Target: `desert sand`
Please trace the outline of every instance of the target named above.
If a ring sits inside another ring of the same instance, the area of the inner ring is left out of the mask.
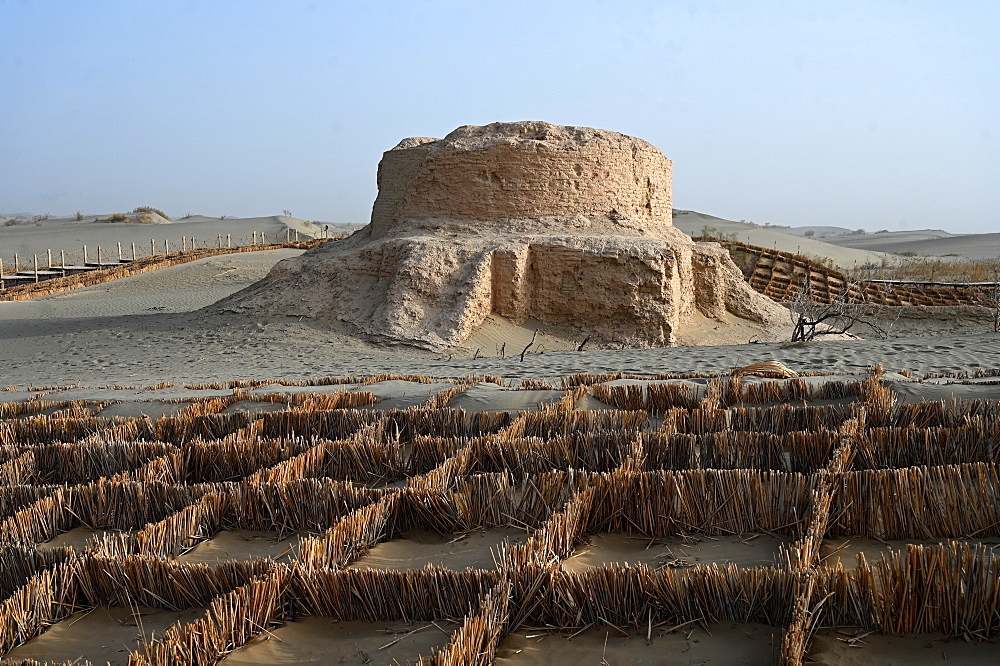
[[[76,613],[39,636],[16,648],[4,655],[4,662],[14,662],[24,659],[34,659],[45,662],[73,662],[87,659],[94,663],[107,663],[113,666],[126,665],[129,660],[129,653],[138,647],[142,640],[154,634],[160,634],[170,625],[190,622],[201,614],[200,610],[192,609],[180,611],[172,611],[141,607],[130,608],[114,607],[97,607]]]
[[[17,253],[23,265],[30,263],[32,255],[38,254],[41,262],[51,249],[57,262],[61,251],[65,252],[67,264],[82,263],[84,244],[91,260],[96,260],[98,246],[103,249],[105,260],[117,258],[117,244],[122,242],[125,258],[131,257],[131,245],[135,243],[138,257],[148,256],[152,239],[161,253],[166,240],[173,251],[181,249],[183,241],[191,248],[193,240],[200,247],[217,247],[220,234],[225,245],[229,241],[234,245],[250,245],[257,233],[258,243],[263,238],[270,242],[284,241],[288,237],[294,240],[297,231],[301,239],[328,236],[336,237],[352,231],[356,225],[316,223],[282,215],[247,218],[192,216],[176,220],[166,220],[156,215],[154,223],[122,222],[108,222],[108,215],[84,216],[79,222],[74,218],[50,218],[36,223],[29,220],[19,220],[8,226],[0,223],[0,253],[6,272],[12,268],[13,254]]]
[[[593,628],[574,635],[520,630],[508,636],[498,651],[496,665],[541,664],[552,666],[570,666],[576,664],[604,663],[613,665],[678,663],[691,664],[728,664],[753,665],[773,663],[781,642],[777,628],[759,624],[718,624],[705,626],[690,626],[674,631],[666,631],[662,628],[654,629],[651,640],[635,632],[627,632],[627,636],[611,628]]]
[[[8,546],[10,606],[44,598],[54,603],[25,620],[32,634],[6,635],[5,659],[126,661],[148,635],[178,623],[171,644],[195,639],[213,659],[232,664],[389,663],[413,661],[457,640],[455,632],[538,611],[546,627],[517,624],[497,641],[495,663],[776,663],[781,657],[792,557],[807,553],[812,571],[835,578],[900,549],[949,560],[956,571],[980,571],[960,558],[991,558],[1000,541],[992,511],[995,437],[989,402],[975,403],[986,417],[961,412],[969,401],[1000,401],[997,373],[969,377],[976,369],[1000,371],[1000,336],[981,315],[957,308],[912,310],[894,322],[889,339],[834,339],[791,345],[782,322],[745,319],[733,298],[747,292],[726,282],[729,263],[698,269],[720,278],[708,291],[665,290],[665,305],[689,308],[673,338],[682,345],[652,348],[589,339],[545,308],[486,312],[480,324],[431,345],[366,330],[380,303],[367,303],[364,318],[315,316],[336,290],[301,250],[273,250],[212,257],[78,290],[0,305],[0,399],[7,440],[0,463],[6,490],[0,533]],[[0,255],[137,242],[237,236],[327,233],[315,225],[285,217],[226,220],[196,217],[152,224],[51,220],[0,227]],[[885,250],[1000,257],[1000,238],[917,232],[863,236],[831,228],[806,236],[674,210],[676,228],[695,234],[707,225],[751,243],[826,257],[837,266],[898,260]],[[825,624],[801,653],[819,663],[996,662],[996,647],[934,633],[899,636]],[[799,381],[749,378],[725,404],[708,378],[587,380],[583,391],[565,392],[561,379],[577,374],[718,374],[763,361],[779,361],[794,372],[827,374]],[[650,184],[651,219],[683,260],[713,264],[719,246],[698,249],[670,226],[669,193]],[[879,445],[878,423],[842,422],[860,410],[886,420],[893,410],[929,421],[956,417],[956,423],[903,432],[892,448]],[[582,617],[610,599],[635,601],[634,580],[655,581],[664,597],[636,615]],[[824,489],[819,470],[836,478],[887,479],[898,486],[867,485],[834,516],[812,511],[825,493],[841,502],[848,491]],[[107,487],[126,497],[160,487],[171,499],[150,500],[151,524],[99,502]],[[725,619],[691,618],[670,605],[689,582],[725,608]],[[505,583],[538,566],[542,608],[508,609]],[[650,402],[648,415],[623,410],[618,394],[640,401],[685,386],[690,422]],[[86,565],[99,567],[73,607],[59,606],[55,573]],[[576,262],[605,261],[631,233],[618,210],[595,227],[615,235],[607,256],[580,240]],[[935,491],[960,496],[974,486],[983,504],[950,529]],[[246,598],[265,609],[275,588],[285,595],[272,613],[211,646],[205,638],[247,618]],[[855,388],[833,397],[781,398],[783,390],[809,391],[830,382]],[[416,236],[425,232],[438,202],[412,200]],[[893,536],[926,536],[877,542],[865,521],[874,514],[882,527],[896,520]],[[356,412],[298,407],[299,401],[360,401]],[[521,288],[492,256],[490,286]],[[755,402],[749,384],[775,388],[772,402]],[[366,260],[367,235],[341,245]],[[664,281],[672,269],[656,264],[641,278]],[[877,575],[909,575],[887,559]],[[10,439],[15,431],[41,438],[29,444]],[[768,599],[750,609],[739,604],[760,594]],[[795,420],[818,415],[822,430]],[[130,559],[115,551],[127,545],[142,556]],[[340,377],[335,384],[303,385],[325,377]],[[853,527],[826,533],[833,519]],[[138,531],[109,535],[107,524],[130,529]],[[49,442],[48,427],[71,443]],[[830,442],[858,457],[838,458]],[[136,431],[162,443],[136,442]],[[785,312],[771,302],[759,312]],[[209,417],[184,417],[199,408]]]
[[[716,564],[721,566],[732,563],[742,567],[769,566],[774,565],[780,544],[790,544],[792,539],[778,535],[751,534],[735,536],[720,536],[698,535],[651,539],[645,537],[611,533],[599,533],[587,537],[561,566],[568,571],[581,571],[596,567],[627,564],[634,565],[643,564],[652,568],[667,567],[681,568],[699,565]]]
[[[229,665],[261,666],[267,664],[383,664],[414,663],[420,655],[428,656],[432,649],[446,643],[455,625],[446,621],[411,624],[382,622],[376,623],[335,621],[319,617],[303,617],[282,626],[255,639],[226,657],[221,663]]]

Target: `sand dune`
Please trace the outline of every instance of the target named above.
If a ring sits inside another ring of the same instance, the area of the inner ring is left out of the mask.
[[[831,260],[837,269],[847,270],[866,263],[894,262],[900,260],[893,255],[867,248],[860,249],[844,247],[813,238],[807,238],[795,235],[782,228],[759,227],[746,223],[728,220],[692,211],[674,210],[673,223],[688,235],[700,235],[706,227],[712,227],[720,234],[727,236],[735,234],[736,240],[764,247]]]
[[[843,247],[869,251],[914,254],[919,256],[936,257],[961,258],[976,260],[1000,259],[1000,233],[951,235],[947,234],[936,235],[936,232],[891,232],[883,234],[852,235],[828,239],[829,243],[838,245]]]
[[[898,262],[900,255],[911,255],[976,260],[1000,259],[1000,233],[972,234],[955,234],[942,230],[914,230],[858,233],[848,228],[822,226],[784,227],[759,227],[747,223],[727,220],[696,212],[675,210],[674,224],[690,235],[700,235],[706,226],[724,235],[736,234],[736,240],[752,244],[815,257],[830,258],[839,269],[849,269],[865,263]]]
[[[229,235],[234,245],[249,245],[256,231],[259,241],[263,233],[270,242],[284,241],[289,230],[292,238],[297,230],[300,238],[322,237],[325,232],[323,225],[285,216],[271,216],[248,218],[211,218],[203,216],[193,216],[185,219],[154,224],[128,223],[115,223],[87,218],[79,222],[72,218],[46,220],[39,224],[19,224],[11,226],[0,226],[0,255],[8,272],[12,267],[14,253],[18,254],[23,266],[31,262],[32,255],[37,254],[44,265],[47,250],[52,250],[57,264],[61,250],[66,253],[67,263],[81,263],[83,259],[83,246],[87,245],[90,261],[96,260],[98,246],[103,249],[105,260],[117,259],[117,243],[122,243],[125,257],[131,257],[131,244],[136,243],[138,257],[148,256],[150,252],[150,241],[155,240],[157,252],[162,252],[165,240],[173,251],[181,249],[183,237],[190,244],[193,238],[199,247],[216,246],[220,234],[225,244]],[[329,234],[336,235],[350,232],[351,227],[343,225],[330,225]]]

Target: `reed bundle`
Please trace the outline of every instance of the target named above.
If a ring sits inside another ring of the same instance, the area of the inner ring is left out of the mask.
[[[315,442],[300,437],[292,439],[228,439],[209,442],[197,441],[184,444],[180,450],[181,466],[179,480],[189,483],[229,481],[246,477],[260,471],[277,465],[315,447]]]
[[[824,626],[858,626],[891,634],[939,632],[972,640],[996,638],[1000,630],[996,617],[1000,616],[1000,558],[986,545],[949,542],[933,546],[906,545],[905,550],[889,550],[872,565],[860,554],[858,569],[846,570],[841,567],[820,569],[817,573],[817,596],[829,598],[819,612],[819,622]]]
[[[429,399],[423,403],[422,407],[429,409],[443,409],[447,407],[451,400],[468,389],[468,385],[453,387],[433,395]]]
[[[520,380],[519,388],[525,390],[557,390],[557,388],[544,379],[526,378]]]
[[[187,399],[178,400],[177,403],[189,403],[176,414],[177,417],[197,417],[221,413],[223,410],[246,398],[238,393],[234,393],[234,395],[191,400]]]
[[[646,411],[650,413],[661,414],[674,407],[694,408],[698,406],[704,391],[704,387],[683,383],[646,383],[618,385],[597,384],[589,387],[595,398],[607,404],[630,411]]]
[[[653,570],[645,566],[599,568],[572,574],[557,568],[551,571],[549,584],[544,586],[538,607],[528,618],[533,624],[562,627],[583,627],[591,624],[633,628],[644,633],[647,626],[674,625],[697,621],[707,624],[723,622],[758,622],[779,627],[787,623],[795,589],[793,573],[769,567],[743,569],[731,564],[726,566],[698,566],[683,570],[664,568]]]
[[[854,469],[877,469],[889,467],[931,466],[977,462],[1000,462],[1000,421],[989,423],[977,415],[969,419],[966,425],[953,428],[947,427],[891,427],[871,428],[860,434],[855,447]]]
[[[381,428],[370,425],[348,440],[321,442],[309,449],[270,468],[261,470],[251,477],[255,482],[284,482],[302,478],[326,477],[363,483],[376,483],[401,478],[406,471],[402,444],[398,441],[386,441]]]
[[[304,451],[286,459],[280,461],[274,466],[259,470],[250,476],[251,483],[274,483],[285,482],[300,478],[315,478],[323,476],[321,472],[327,457],[327,447],[330,442],[319,442]]]
[[[179,415],[159,418],[154,423],[154,436],[157,440],[179,445],[193,440],[214,440],[221,439],[249,425],[256,419],[256,415],[246,412],[239,412],[230,414],[210,414],[198,416]]]
[[[597,490],[590,529],[642,534],[650,537],[668,536],[695,530],[715,534],[744,534],[764,531],[797,534],[803,529],[803,518],[807,515],[813,480],[801,474],[751,470],[710,470],[635,473],[618,472],[594,474],[591,482]]]
[[[507,620],[511,591],[510,582],[501,582],[482,597],[476,611],[466,616],[460,629],[454,633],[449,644],[441,650],[435,650],[429,658],[423,658],[418,662],[418,666],[485,666],[492,663]]]
[[[925,401],[914,404],[898,404],[892,410],[889,421],[881,425],[894,427],[953,428],[962,426],[972,418],[980,416],[988,422],[994,422],[1000,419],[1000,401],[982,400],[973,400],[963,401],[953,400],[951,401]]]
[[[590,386],[623,379],[642,380],[679,380],[712,378],[719,377],[720,373],[663,373],[648,375],[640,375],[616,372],[604,374],[592,374],[584,373],[561,377],[561,385],[563,389],[572,389],[582,386]]]
[[[601,475],[571,468],[566,470],[548,472],[523,479],[518,491],[521,497],[518,507],[518,514],[523,521],[530,525],[538,525],[562,509],[571,498],[582,492],[599,480]]]
[[[145,554],[163,557],[176,556],[189,549],[201,541],[211,537],[221,528],[221,517],[227,497],[221,493],[209,493],[194,503],[158,522],[147,526],[131,537],[126,536],[122,539],[110,538],[99,542],[102,549],[110,554],[116,551]]]
[[[551,410],[530,413],[523,413],[511,431],[512,435],[522,437],[538,437],[547,439],[558,436],[599,430],[618,432],[627,437],[637,434],[648,427],[648,417],[644,411],[581,411],[567,412]]]
[[[332,440],[347,439],[365,425],[377,422],[384,417],[382,413],[368,410],[329,410],[318,412],[296,411],[268,413],[259,415],[262,422],[259,432],[260,437],[271,439],[290,439],[299,437]]]
[[[131,443],[144,440],[153,440],[153,423],[151,418],[144,417],[140,419],[128,419],[120,418],[112,420],[111,425],[98,429],[91,433],[74,441],[81,444],[120,444]]]
[[[225,390],[228,386],[221,382],[214,382],[212,383],[201,383],[183,384],[184,388],[190,390],[197,390],[201,391],[212,390]]]
[[[362,383],[366,385],[387,381],[403,381],[428,384],[436,382],[434,378],[428,375],[401,375],[390,373],[385,373],[370,376],[364,379]]]
[[[16,457],[13,457],[0,464],[0,485],[5,486],[29,484],[36,480],[38,476],[38,469],[34,452],[29,450]]]
[[[824,467],[839,437],[838,433],[829,431],[806,432],[792,431],[782,434],[741,431],[721,431],[697,435],[683,433],[669,434],[661,432],[644,433],[642,437],[648,469],[736,469],[741,468],[775,470],[808,474]]]
[[[486,472],[510,471],[514,476],[522,478],[558,469],[572,468],[597,471],[611,471],[623,463],[630,454],[630,440],[619,433],[601,431],[583,432],[545,439],[538,437],[517,437],[504,433],[475,440],[472,445],[472,462],[471,471]]]
[[[471,375],[454,380],[451,380],[462,384],[471,385],[482,383],[489,383],[503,387],[509,384],[501,376],[488,374],[479,374],[477,375]]]
[[[267,394],[253,396],[243,395],[242,399],[254,400],[263,402],[282,403],[286,404],[293,409],[305,411],[324,411],[338,409],[355,409],[359,407],[377,404],[380,400],[372,392],[352,391],[342,391],[332,394],[323,393]]]
[[[862,393],[865,382],[839,380],[819,382],[810,382],[801,378],[751,382],[743,384],[739,400],[734,402],[757,404],[800,401],[857,399]]]
[[[35,445],[31,449],[37,462],[39,475],[42,480],[49,483],[78,484],[136,469],[145,465],[155,458],[169,454],[177,450],[175,446],[161,442],[134,441],[125,443],[82,443]]]
[[[513,415],[503,412],[467,412],[461,409],[436,409],[412,408],[404,410],[393,410],[385,413],[398,430],[401,441],[408,441],[418,436],[459,437],[473,437],[493,433],[509,426],[514,419]]]
[[[959,380],[975,379],[991,377],[1000,377],[1000,369],[994,369],[977,368],[970,370],[966,370],[949,373],[928,373],[923,376],[923,380],[938,378],[947,378]]]
[[[221,518],[222,525],[226,528],[275,531],[282,535],[293,532],[328,530],[347,515],[360,508],[377,501],[385,495],[385,491],[356,486],[350,483],[328,479],[297,479],[283,483],[235,483],[226,490],[227,499]]]
[[[141,467],[131,470],[121,472],[109,478],[109,481],[120,483],[153,483],[174,484],[181,483],[184,477],[182,456],[181,451],[177,450],[153,459]]]
[[[0,603],[0,616],[4,620],[0,625],[0,654],[5,654],[13,648],[40,633],[48,626],[69,615],[74,611],[75,579],[76,560],[72,560],[41,571],[32,577],[21,587]]]
[[[28,580],[42,571],[50,569],[75,557],[76,551],[70,548],[55,548],[40,550],[32,547],[20,546],[7,546],[0,549],[0,594],[4,600],[24,585]]]
[[[177,664],[196,665],[216,662],[234,649],[248,642],[286,614],[287,606],[286,592],[291,573],[287,568],[277,568],[272,572],[211,601],[208,606],[205,616],[185,626],[171,626],[158,641],[145,643],[129,662],[134,665],[171,666]]]
[[[556,402],[544,408],[561,412],[568,412],[576,410],[581,399],[588,394],[589,388],[585,386],[581,386],[574,389],[566,389],[562,398]]]
[[[292,580],[293,593],[298,613],[341,619],[374,622],[392,620],[434,620],[448,618],[460,618],[477,610],[477,601],[499,583],[499,575],[491,571],[469,570],[457,572],[428,565],[423,569],[398,572],[372,569],[326,570],[298,569]]]
[[[309,570],[343,566],[358,557],[371,546],[395,533],[398,519],[404,500],[400,493],[392,493],[384,496],[378,502],[359,508],[344,518],[324,534],[300,541],[296,560]]]
[[[0,422],[0,445],[16,445],[47,444],[53,442],[75,442],[122,424],[126,423],[127,419],[99,417],[77,418],[50,418],[41,414],[23,419]],[[137,422],[136,438],[150,440],[155,439],[154,433],[141,429],[142,422]]]
[[[830,535],[859,535],[882,539],[951,537],[996,533],[1000,520],[1000,497],[997,493],[1000,483],[997,464],[969,463],[959,465],[848,472],[835,478]]]
[[[863,383],[863,398],[867,408],[867,420],[873,426],[885,426],[891,424],[893,408],[898,404],[895,393],[880,380],[881,372],[881,365],[878,372]]]
[[[595,498],[595,490],[590,488],[577,494],[568,501],[562,510],[553,514],[532,536],[526,543],[508,548],[501,561],[501,567],[507,571],[533,564],[544,566],[554,564],[570,556],[579,540],[588,526]]]
[[[458,481],[454,490],[447,492],[448,499],[455,506],[460,526],[465,529],[487,528],[522,523],[517,514],[517,502],[510,474],[505,472],[493,474],[476,474]]]
[[[782,639],[780,657],[780,663],[787,665],[797,665],[803,663],[806,656],[811,630],[816,617],[813,612],[812,603],[814,597],[815,579],[810,572],[795,572],[797,590],[791,611],[791,619]]]
[[[69,510],[69,490],[57,487],[52,493],[27,506],[0,522],[0,546],[31,546],[49,540],[72,527],[76,518]]]
[[[50,485],[13,485],[9,486],[0,486],[0,518],[6,519],[25,508],[52,494],[58,487]]]
[[[583,373],[566,376],[560,378],[561,385],[564,390],[573,389],[582,386],[591,386],[597,384],[623,379],[649,379],[649,377],[644,377],[637,375],[627,374],[619,372],[614,373],[600,374]]]
[[[204,607],[214,599],[283,567],[267,560],[258,560],[246,562],[225,562],[215,566],[185,563],[142,555],[108,556],[94,553],[76,559],[73,577],[76,587],[76,605],[84,607],[97,605],[132,606],[138,605],[175,610]]]
[[[703,408],[693,410],[679,409],[671,410],[667,415],[676,431],[697,434],[728,430],[739,431],[766,432],[778,434],[795,431],[810,431],[835,430],[845,421],[856,416],[860,408],[858,404],[803,406],[783,404],[767,407],[734,407],[729,409]]]
[[[151,482],[115,482],[103,479],[92,483],[66,489],[64,493],[67,513],[73,516],[71,526],[84,525],[94,529],[107,528],[114,530],[136,530],[151,522],[160,521],[198,501],[205,492],[203,488]]]
[[[237,390],[254,389],[270,384],[275,383],[271,380],[263,379],[252,379],[248,380],[240,379],[234,379],[227,382],[226,388]]]
[[[410,489],[444,492],[453,486],[457,479],[464,477],[468,473],[471,462],[471,451],[468,447],[457,451],[455,455],[449,458],[436,468],[420,476],[412,477],[407,480],[406,487]]]
[[[54,412],[62,412],[66,411],[80,413],[84,418],[93,416],[93,412],[84,408],[94,405],[105,406],[110,403],[99,403],[95,401],[76,400],[70,401],[51,401],[36,399],[31,399],[23,402],[0,402],[0,419],[14,419],[37,415],[49,416]],[[64,416],[64,418],[80,418],[80,416]],[[50,414],[42,414],[48,412]]]
[[[406,476],[412,476],[426,473],[442,464],[446,460],[455,455],[458,451],[467,447],[475,440],[465,437],[416,436],[410,443],[409,453],[406,457]]]
[[[428,529],[443,535],[464,531],[469,528],[462,524],[458,508],[454,502],[452,496],[434,488],[408,488],[401,495],[401,503],[396,526],[400,533],[413,528]]]
[[[304,380],[277,380],[275,383],[287,386],[323,386],[347,384],[364,384],[368,378],[364,376],[359,376],[348,375],[344,376],[329,376]]]

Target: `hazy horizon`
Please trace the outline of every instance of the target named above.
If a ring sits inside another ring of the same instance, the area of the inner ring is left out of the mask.
[[[406,136],[443,136],[459,125],[526,119],[598,127],[636,136],[655,144],[674,164],[674,206],[724,218],[787,226],[825,226],[890,230],[931,228],[963,233],[1000,232],[1000,168],[995,157],[1000,131],[1000,48],[995,39],[1000,6],[989,2],[751,3],[560,2],[477,5],[456,2],[384,3],[354,7],[343,3],[189,2],[183,4],[22,2],[0,1],[7,49],[0,59],[0,155],[0,212],[107,214],[150,204],[177,218],[189,213],[246,217],[279,214],[286,209],[303,219],[366,224],[376,192],[376,167],[382,153]]]

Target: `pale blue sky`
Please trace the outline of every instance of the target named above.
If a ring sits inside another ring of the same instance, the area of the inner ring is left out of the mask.
[[[244,216],[274,214],[285,208],[306,219],[367,222],[376,192],[375,171],[380,155],[405,136],[443,136],[458,125],[532,119],[610,129],[648,139],[674,161],[674,206],[730,218],[791,225],[824,224],[873,229],[940,228],[962,232],[1000,231],[1000,1],[974,2],[598,2],[589,0],[512,2],[256,2],[0,1],[0,212],[107,213],[150,204],[178,216],[189,212]]]

